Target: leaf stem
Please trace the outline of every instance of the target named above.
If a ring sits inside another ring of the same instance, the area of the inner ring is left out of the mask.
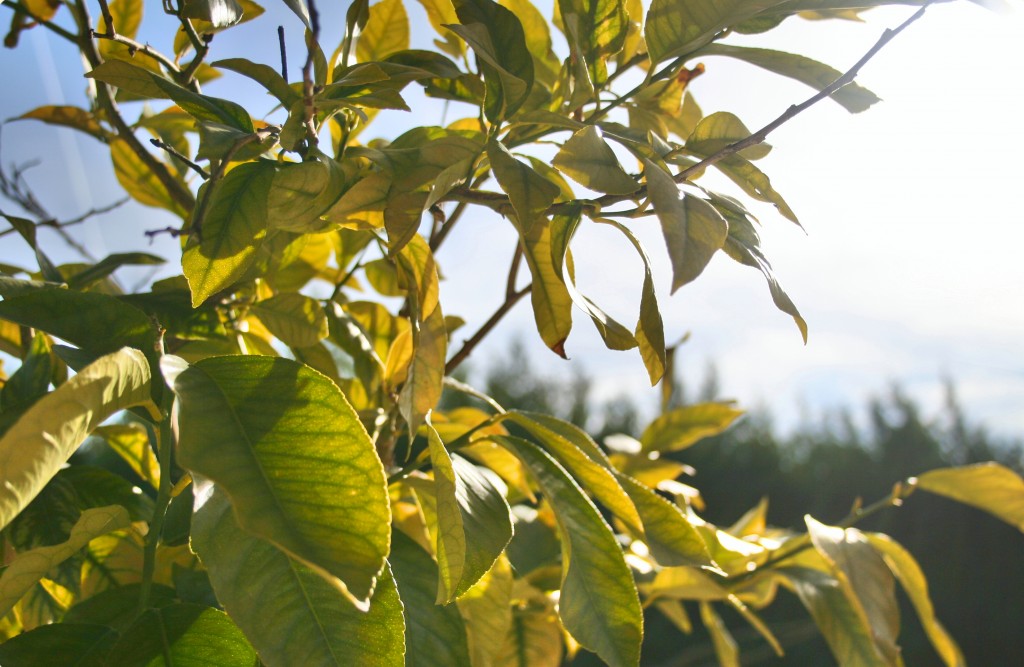
[[[160,470],[160,479],[149,531],[146,538],[138,611],[139,616],[148,608],[156,559],[156,552],[160,539],[167,510],[171,495],[171,463],[173,440],[171,425],[171,407],[174,399],[171,390],[165,386],[162,410],[163,418],[160,423],[157,433],[156,449]]]

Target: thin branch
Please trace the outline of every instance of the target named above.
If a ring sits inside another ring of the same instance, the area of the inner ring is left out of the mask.
[[[19,13],[29,17],[38,24],[43,26],[65,39],[73,43],[77,43],[78,39],[76,35],[49,20],[44,19],[34,14],[23,4],[17,0],[8,0],[5,4],[12,9],[15,13]]]
[[[143,44],[135,40],[114,32],[112,28],[105,33],[101,33],[94,30],[91,31],[91,37],[98,39],[104,39],[122,44],[128,47],[130,54],[141,53],[159,62],[172,76],[176,76],[180,74],[180,69],[172,59],[153,48],[147,44]]]
[[[100,7],[102,17],[106,26],[106,35],[112,39],[117,36],[113,18],[106,0],[98,0]],[[95,31],[93,31],[95,37]]]
[[[844,74],[817,93],[800,104],[792,106],[777,118],[749,136],[731,144],[694,165],[678,173],[675,177],[676,182],[684,182],[690,176],[718,162],[747,148],[764,142],[770,133],[813,105],[826,98],[854,80],[863,66],[869,62],[883,47],[910,25],[923,16],[933,0],[929,0],[912,15],[895,29],[886,29],[874,45]]]
[[[157,147],[165,151],[182,162],[197,173],[205,180],[210,179],[210,174],[199,165],[178,151],[172,146],[158,139],[150,139],[150,143]]]
[[[316,91],[313,78],[314,50],[318,44],[320,28],[319,21],[319,14],[314,0],[308,0],[307,4],[310,18],[311,29],[307,37],[307,56],[302,70],[303,80],[303,97],[304,109],[303,124],[306,129],[306,138],[307,148],[311,148],[318,143],[317,130],[314,123],[315,111],[314,96]]]
[[[277,31],[281,61],[281,74],[283,79],[288,80],[287,51],[286,52],[285,32],[283,26],[278,25]]]
[[[519,269],[523,255],[522,246],[517,244],[513,257],[509,271],[506,288],[506,301],[514,298],[516,291],[515,287]]]
[[[59,230],[71,226],[83,223],[92,217],[107,213],[121,206],[130,201],[130,197],[125,197],[106,206],[94,208],[74,218],[62,222],[52,218],[42,220],[35,223],[36,227],[40,227],[53,228]],[[0,238],[16,231],[13,228],[0,231]]]

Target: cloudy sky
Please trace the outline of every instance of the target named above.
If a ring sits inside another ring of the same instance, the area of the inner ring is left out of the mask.
[[[810,340],[805,347],[791,319],[775,310],[761,275],[719,256],[696,282],[668,297],[669,268],[654,219],[635,223],[654,263],[669,341],[692,334],[680,353],[687,380],[697,384],[709,362],[717,366],[722,392],[748,406],[770,406],[787,426],[802,412],[859,404],[895,381],[927,405],[939,405],[943,378],[953,378],[969,414],[1006,436],[1024,433],[1024,268],[1018,256],[1024,246],[1024,218],[1019,205],[1024,177],[1024,18],[991,13],[965,1],[935,7],[866,66],[859,81],[885,100],[863,114],[853,116],[826,100],[771,135],[773,152],[759,164],[799,216],[806,233],[764,207],[758,208],[766,249],[780,279],[810,325]],[[87,139],[24,121],[3,126],[3,161],[43,160],[28,176],[54,214],[65,219],[119,197],[106,154]],[[464,316],[471,332],[500,302],[514,238],[507,222],[484,217],[465,220],[439,258],[449,280],[442,286],[447,312]],[[546,373],[570,372],[578,365],[597,378],[600,400],[622,395],[654,405],[638,354],[606,352],[582,313],[566,348],[574,360],[564,363],[546,350],[533,333],[529,307],[524,303],[509,317],[503,330],[473,356],[476,367],[486,366],[486,355],[502,355],[512,336],[520,336]],[[37,29],[25,35],[20,50],[0,52],[7,94],[0,98],[0,117],[9,118],[41,104],[81,103],[83,84],[74,53]],[[755,129],[810,94],[807,88],[736,62],[707,57],[707,74],[690,85],[705,113],[729,109]],[[623,322],[635,321],[643,267],[612,230],[587,227],[574,246],[580,287]],[[845,70],[871,46],[884,28],[897,26],[913,9],[889,8],[865,13],[866,23],[789,21],[767,35],[741,42],[803,53]],[[159,213],[134,204],[80,229],[93,254],[148,248],[141,231],[169,224]],[[270,64],[277,63],[276,40],[236,29],[215,40],[215,59],[243,52]],[[270,102],[232,76],[206,88],[210,94],[234,98],[270,111]],[[382,136],[412,124],[441,122],[438,106],[416,105],[417,113],[375,127]],[[0,239],[0,261],[28,263],[16,239]],[[155,249],[170,258],[173,249],[164,244]],[[279,20],[291,26],[296,21],[282,13]],[[153,33],[157,47],[167,41]],[[54,252],[63,261],[75,256]]]

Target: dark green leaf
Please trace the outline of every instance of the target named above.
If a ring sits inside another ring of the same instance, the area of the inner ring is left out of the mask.
[[[194,604],[176,603],[145,611],[122,635],[110,653],[117,656],[117,664],[126,667],[171,667],[189,664],[225,667],[252,667],[256,661],[256,654],[240,630],[224,612]]]
[[[88,268],[70,277],[67,281],[69,287],[73,289],[83,289],[105,278],[121,267],[126,265],[143,266],[159,265],[166,262],[163,258],[147,253],[135,252],[133,253],[118,253],[110,255]]]
[[[7,412],[26,408],[47,393],[53,373],[52,363],[53,359],[49,339],[44,333],[37,332],[21,365],[6,381],[0,391],[0,410]]]
[[[16,636],[0,645],[0,663],[6,667],[38,667],[42,665],[60,665],[64,667],[108,667],[107,656],[118,638],[118,633],[113,629],[99,625],[76,623],[60,623],[51,625],[45,625]]]
[[[179,399],[179,460],[182,466],[213,480],[230,496],[242,528],[270,541],[323,576],[326,580],[358,602],[369,599],[388,550],[389,511],[383,467],[361,422],[336,385],[328,378],[296,362],[274,357],[237,356],[205,359],[190,367],[166,368]]]
[[[133,623],[138,613],[141,584],[133,583],[103,591],[76,604],[70,608],[64,618],[64,623],[86,623],[107,626],[121,632]],[[159,584],[153,584],[150,589],[149,602],[152,607],[166,606],[175,600],[175,590]]]
[[[300,95],[291,87],[278,71],[269,66],[253,62],[244,58],[232,58],[213,62],[212,66],[230,70],[243,75],[262,85],[266,90],[272,94],[287,108],[300,99]]]
[[[402,604],[387,566],[378,580],[368,611],[361,611],[315,572],[270,544],[241,529],[225,495],[207,485],[200,490],[193,522],[192,544],[207,568],[218,599],[268,664],[291,667],[373,665],[381,667],[402,667],[404,654]]]

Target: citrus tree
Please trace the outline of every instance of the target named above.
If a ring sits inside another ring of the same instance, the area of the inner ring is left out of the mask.
[[[264,12],[252,0],[172,0],[144,8],[174,22],[160,45],[137,42],[143,0],[8,0],[10,47],[26,29],[46,30],[74,45],[86,68],[88,103],[27,109],[21,118],[76,129],[108,147],[117,179],[131,198],[179,217],[180,269],[141,292],[125,293],[111,277],[123,266],[163,261],[145,253],[115,254],[93,263],[54,265],[36,230],[65,224],[45,217],[18,173],[3,175],[4,193],[25,210],[3,218],[35,255],[34,267],[4,266],[0,282],[0,350],[20,360],[0,391],[0,521],[3,561],[0,588],[0,664],[16,665],[556,665],[583,649],[616,666],[639,664],[646,606],[688,631],[696,608],[723,665],[739,664],[720,611],[731,606],[780,654],[783,649],[757,614],[784,588],[800,598],[842,665],[901,665],[896,581],[905,589],[938,653],[950,667],[964,663],[956,644],[936,619],[923,575],[912,556],[890,537],[856,530],[856,522],[923,489],[981,507],[1024,529],[1024,480],[997,464],[925,472],[833,526],[807,516],[805,533],[770,528],[761,504],[729,528],[703,521],[699,491],[677,480],[685,468],[668,456],[728,427],[741,413],[730,404],[710,403],[667,409],[636,440],[617,436],[600,445],[581,429],[548,415],[508,410],[450,375],[514,305],[529,297],[540,339],[561,357],[578,307],[612,350],[637,350],[650,380],[671,395],[671,360],[647,255],[632,226],[640,217],[658,220],[671,263],[673,291],[696,279],[717,252],[763,273],[772,299],[806,337],[806,325],[763,255],[751,202],[766,202],[791,221],[797,217],[757,165],[769,132],[823,99],[863,112],[877,97],[852,81],[861,65],[925,11],[924,5],[879,39],[846,74],[798,54],[733,44],[729,35],[769,31],[789,17],[849,19],[876,1],[853,0],[558,0],[549,19],[528,0],[419,0],[436,35],[428,49],[413,48],[403,0],[355,0],[331,16],[345,24],[340,45],[320,43],[321,14],[311,0],[284,0],[306,33],[291,69],[281,31],[280,66],[217,52],[215,36]],[[460,221],[482,212],[503,217],[517,232],[509,272],[478,278],[505,284],[505,300],[476,332],[463,336],[440,296],[437,252],[454,233],[473,233]],[[729,112],[704,115],[686,87],[711,55],[738,59],[809,85],[813,94],[755,133]],[[572,240],[585,224],[612,227],[645,264],[636,325],[617,322],[575,285]],[[376,138],[374,119],[405,110],[415,89],[449,102],[457,120]],[[203,92],[203,84],[228,71],[247,77],[275,100],[254,110]],[[710,168],[734,181],[738,198],[700,184]],[[469,393],[478,407],[438,410],[443,391]]]

